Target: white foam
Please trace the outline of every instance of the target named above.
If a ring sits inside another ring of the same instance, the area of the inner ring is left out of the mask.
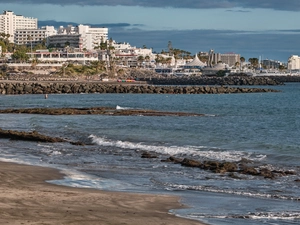
[[[112,190],[110,189],[118,190],[122,190],[127,188],[131,185],[130,184],[112,179],[106,179],[102,178],[92,175],[84,173],[79,171],[66,169],[62,168],[58,168],[63,172],[61,173],[65,174],[64,179],[47,181],[47,182],[59,185],[74,187],[81,188],[89,188],[105,190]]]
[[[177,184],[165,183],[164,185],[169,189],[183,190],[187,190],[204,191],[214,193],[222,193],[235,195],[242,196],[252,197],[261,198],[272,199],[293,200],[298,200],[298,198],[297,197],[281,195],[275,195],[264,193],[257,192],[253,192],[242,190],[227,189],[223,189],[216,187],[205,186],[199,185],[185,185]]]
[[[126,149],[142,150],[152,152],[163,154],[173,155],[196,156],[218,160],[235,161],[239,161],[243,158],[254,160],[260,160],[265,157],[264,155],[256,156],[246,152],[229,150],[223,151],[219,151],[221,149],[204,146],[162,146],[146,145],[142,143],[136,143],[125,141],[118,140],[116,141],[101,137],[98,137],[94,135],[90,135],[89,138],[91,138],[92,142],[100,146],[108,146],[121,148]]]
[[[126,107],[122,107],[118,105],[116,107],[117,110],[123,110],[130,109],[132,108]]]
[[[198,213],[193,213],[189,214],[189,217],[194,218],[214,218],[219,219],[232,218],[243,219],[262,220],[296,220],[300,219],[300,213],[295,211],[296,212],[290,211],[292,212],[260,212],[250,213],[243,215],[236,214],[222,215],[214,215]]]

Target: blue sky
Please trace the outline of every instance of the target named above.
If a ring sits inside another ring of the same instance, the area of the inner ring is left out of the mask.
[[[2,0],[1,5],[2,10],[11,10],[20,15],[37,18],[41,25],[47,24],[60,24],[64,25],[69,23],[105,26],[109,28],[109,36],[119,42],[128,42],[134,46],[141,47],[145,45],[159,52],[167,49],[168,41],[172,42],[173,47],[190,51],[193,55],[197,52],[212,49],[216,52],[224,53],[231,52],[239,53],[247,59],[252,57],[285,61],[293,54],[300,55],[300,13],[300,0],[190,0],[108,0]]]

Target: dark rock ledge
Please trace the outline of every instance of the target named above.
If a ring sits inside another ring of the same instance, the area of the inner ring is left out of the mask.
[[[57,137],[52,137],[41,134],[36,131],[27,132],[23,131],[4,130],[0,128],[0,138],[8,138],[12,140],[22,140],[27,141],[46,142],[54,143],[57,142],[69,142],[70,144],[77,145],[84,145],[84,143],[80,142],[76,142],[61,138]]]
[[[108,107],[93,107],[91,108],[34,108],[12,109],[6,109],[0,110],[0,113],[5,114],[18,114],[22,113],[27,114],[35,114],[58,115],[84,115],[91,114],[98,115],[121,116],[204,116],[204,114],[191,113],[183,112],[167,112],[151,110],[135,109],[119,109]]]
[[[258,176],[263,177],[267,179],[275,179],[282,176],[297,175],[295,171],[289,170],[269,170],[266,166],[262,165],[252,165],[253,163],[251,160],[243,159],[238,162],[216,161],[217,160],[206,161],[202,161],[193,159],[185,158],[178,158],[171,156],[166,159],[162,159],[161,162],[170,163],[181,164],[181,166],[198,168],[201,169],[213,172],[213,173],[226,174],[230,177],[237,179],[246,179],[241,175],[245,175]],[[143,158],[154,159],[159,157],[155,154],[152,154],[148,152],[143,152],[141,156]]]

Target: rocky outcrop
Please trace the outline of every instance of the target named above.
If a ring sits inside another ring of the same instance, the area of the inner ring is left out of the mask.
[[[39,142],[47,142],[51,143],[60,142],[69,142],[70,144],[77,145],[84,145],[83,143],[79,142],[68,141],[68,140],[62,138],[56,137],[52,137],[44,135],[41,134],[36,131],[26,132],[22,131],[4,130],[0,128],[0,138],[8,138],[14,140],[34,141]]]
[[[18,83],[20,82],[8,83],[4,82],[0,84],[0,94],[60,94],[65,93],[65,94],[88,93],[117,93],[152,94],[218,94],[241,93],[269,92],[277,92],[279,91],[266,88],[255,88],[220,86],[174,86],[146,85],[135,83],[137,84],[108,84],[96,82],[94,83],[90,82],[84,83],[71,82],[61,83]]]
[[[13,109],[4,109],[0,110],[0,113],[11,114],[33,114],[56,115],[86,115],[90,114],[97,115],[120,116],[204,116],[204,114],[193,113],[179,112],[168,112],[151,110],[133,109],[120,109],[108,107],[94,107],[90,108],[35,108]]]
[[[161,162],[170,162],[174,163],[179,164],[186,167],[192,167],[210,171],[215,173],[219,173],[223,174],[227,173],[231,177],[237,179],[242,179],[238,174],[250,175],[253,176],[259,176],[263,177],[267,179],[274,179],[280,176],[297,175],[294,171],[275,170],[271,170],[261,165],[253,166],[248,166],[253,162],[249,161],[245,161],[243,158],[240,162],[234,163],[236,162],[216,161],[217,160],[206,161],[200,162],[202,161],[191,159],[186,158],[182,159],[171,156],[169,158],[161,160]]]

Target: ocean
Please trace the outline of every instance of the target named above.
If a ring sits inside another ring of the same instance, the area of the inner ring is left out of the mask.
[[[65,143],[41,143],[0,139],[0,160],[5,161],[59,168],[67,175],[64,180],[48,181],[55,184],[115,191],[177,195],[188,208],[172,210],[177,216],[195,219],[212,225],[289,224],[300,224],[300,103],[300,83],[288,83],[284,85],[271,87],[282,91],[273,93],[225,94],[193,95],[145,94],[50,94],[46,100],[43,95],[0,95],[0,109],[46,107],[52,108],[71,107],[89,107],[104,106],[121,108],[148,109],[163,111],[189,112],[205,114],[201,117],[143,116],[64,115],[0,114],[0,128],[22,131],[37,131],[43,134],[88,143],[84,146],[76,146]],[[267,179],[261,176],[238,174],[230,176],[196,168],[186,167],[170,162],[161,162],[171,156],[182,159],[187,158],[203,161],[210,160],[236,162],[247,160],[256,166],[273,170],[293,171],[297,175],[278,176],[274,179]],[[142,158],[141,154],[146,151],[158,158]]]

